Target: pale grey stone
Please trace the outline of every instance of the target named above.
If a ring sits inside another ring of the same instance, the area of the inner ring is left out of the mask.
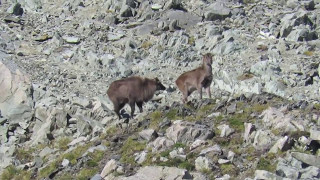
[[[115,171],[118,166],[116,161],[113,159],[111,159],[111,161],[110,159],[104,167],[101,173],[101,177],[103,178],[105,177],[114,171]]]
[[[148,141],[148,142],[154,139],[158,136],[157,132],[153,129],[148,129],[144,130],[140,132],[139,131],[139,136],[143,139]]]
[[[175,144],[174,141],[168,139],[164,137],[159,137],[154,140],[154,141],[149,143],[148,146],[152,148],[152,152],[161,152],[166,150],[170,148]]]
[[[172,125],[166,131],[166,136],[170,139],[174,141],[175,143],[180,142],[185,143],[189,142],[193,142],[194,140],[199,139],[205,140],[210,139],[213,137],[213,131],[207,127],[203,125],[199,125],[192,123],[187,122],[179,120],[175,121],[174,121]]]
[[[316,130],[310,130],[310,138],[314,140],[320,140],[320,131]]]
[[[135,156],[135,160],[138,164],[142,164],[146,159],[147,155],[147,152],[143,151],[140,153],[139,153]]]
[[[202,156],[198,157],[195,161],[195,168],[197,171],[208,170],[212,170],[213,166],[211,160],[206,157],[203,157]]]
[[[289,178],[283,178],[279,176],[276,175],[276,174],[263,170],[256,170],[255,173],[255,179],[276,179],[289,180]]]
[[[320,157],[312,155],[296,152],[293,152],[292,155],[295,158],[307,164],[320,168]]]
[[[220,136],[221,137],[227,137],[233,133],[234,131],[234,129],[230,128],[229,125],[223,124],[224,125],[219,125],[217,128],[221,131]]]
[[[199,155],[205,155],[209,153],[214,153],[212,154],[220,155],[222,152],[222,150],[220,146],[219,145],[215,145],[213,146],[212,146],[202,150]]]

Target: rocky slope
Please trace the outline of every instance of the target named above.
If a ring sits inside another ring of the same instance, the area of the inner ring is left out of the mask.
[[[70,0],[47,1],[31,0],[0,1],[0,157],[0,169],[1,179],[178,179],[320,179],[319,149],[320,131],[320,68],[319,63],[320,1],[314,0],[213,1],[157,0],[150,1],[138,0],[96,0],[92,1]],[[158,77],[168,89],[156,94],[153,100],[144,105],[145,113],[136,113],[134,120],[118,119],[112,111],[112,105],[106,95],[106,91],[112,81],[132,75],[138,75],[146,77]],[[181,96],[173,82],[181,73],[199,66],[202,55],[208,52],[214,54],[212,92],[214,99],[197,100],[199,94],[193,93],[188,104],[181,105]]]

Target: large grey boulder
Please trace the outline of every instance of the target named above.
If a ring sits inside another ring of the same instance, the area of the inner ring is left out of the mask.
[[[166,136],[170,139],[174,141],[175,143],[179,142],[183,143],[192,142],[196,140],[197,139],[205,140],[210,139],[214,136],[214,132],[206,126],[179,120],[173,122],[172,126],[167,129],[166,132]]]
[[[208,171],[212,170],[213,166],[213,162],[209,159],[207,157],[203,157],[202,156],[198,157],[195,161],[195,168],[197,171],[210,170]]]
[[[320,157],[313,155],[306,154],[304,153],[294,152],[293,151],[292,156],[295,158],[303,162],[304,163],[320,168]]]
[[[15,140],[13,141],[19,140],[25,136],[26,130],[29,126],[29,124],[34,114],[33,110],[32,89],[31,83],[28,77],[24,74],[17,68],[15,64],[10,64],[6,65],[0,61],[0,115],[1,125],[0,142],[8,142],[7,133],[8,129],[10,126],[14,127],[18,134],[21,134],[11,140]]]
[[[29,78],[25,75],[14,65],[7,66],[0,61],[0,95],[1,93],[0,100],[0,105],[1,115],[9,121],[9,124],[30,121],[32,117],[33,103],[31,94],[32,90],[31,82],[30,82]]]
[[[132,176],[126,177],[118,177],[114,179],[117,180],[160,180],[158,179],[173,180],[192,179],[193,179],[191,175],[188,171],[184,169],[180,169],[175,167],[169,167],[151,166],[145,166],[147,167],[140,168],[136,174]]]
[[[220,20],[224,20],[226,18],[231,16],[231,10],[227,7],[221,2],[216,2],[212,4],[207,8],[207,10],[204,15],[205,16],[205,20],[211,21]]]

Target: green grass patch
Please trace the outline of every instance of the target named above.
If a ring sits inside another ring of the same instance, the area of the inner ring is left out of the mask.
[[[178,110],[176,109],[172,109],[167,113],[165,114],[165,118],[166,117],[170,120],[174,120],[178,119],[177,112],[178,114]]]
[[[312,51],[305,51],[303,54],[307,56],[311,56],[315,53]]]
[[[152,42],[150,41],[145,41],[141,44],[141,48],[148,50],[152,45]]]
[[[17,159],[23,164],[27,163],[32,161],[34,157],[33,157],[32,153],[36,150],[32,148],[31,149],[17,148],[16,147],[16,151],[15,149],[14,155],[16,158]]]
[[[195,165],[187,161],[183,161],[185,162],[181,162],[178,166],[180,168],[185,169],[191,171],[195,169]]]
[[[257,165],[257,169],[261,170],[265,170],[271,172],[275,172],[276,168],[276,162],[277,156],[273,153],[268,153],[266,157],[259,158],[261,159],[259,160]]]
[[[135,140],[131,137],[129,137],[124,143],[120,151],[121,153],[121,157],[120,161],[123,163],[126,163],[134,165],[135,163],[133,154],[140,151],[144,150],[146,146],[146,142],[140,142],[136,140]]]
[[[220,167],[222,174],[228,174],[232,177],[235,177],[238,173],[238,168],[232,164],[222,164]]]
[[[238,118],[231,118],[228,120],[230,127],[231,125],[231,128],[235,129],[235,131],[239,132],[243,132],[245,128],[244,127],[244,123],[242,119]]]
[[[174,146],[174,148],[185,148],[187,146],[185,144],[177,142]]]
[[[48,177],[48,176],[58,168],[62,161],[60,160],[61,159],[57,160],[48,165],[40,170],[39,175],[40,179]]]
[[[77,175],[77,177],[76,175],[77,180],[87,180],[89,179],[97,173],[98,173],[99,169],[97,168],[83,168],[85,169],[81,169]]]
[[[313,107],[313,109],[318,110],[320,110],[320,104],[314,104]]]
[[[195,37],[194,36],[190,36],[188,39],[188,44],[190,45],[194,45],[195,43]]]
[[[74,176],[71,174],[67,173],[63,173],[63,174],[58,176],[57,179],[62,180],[69,180],[74,179]]]
[[[61,157],[62,161],[64,159],[68,159],[70,161],[71,165],[75,165],[77,163],[77,159],[81,157],[89,148],[90,147],[92,146],[92,143],[87,144],[82,146],[79,146],[70,152],[62,155]]]
[[[150,124],[150,128],[157,129],[157,128],[159,124],[162,119],[162,112],[158,111],[153,111],[155,112],[151,113],[150,117],[151,121]]]
[[[167,151],[160,152],[160,156],[163,157],[169,157],[169,155],[171,151],[172,150],[165,150]]]
[[[95,167],[99,164],[97,163],[100,162],[103,158],[105,154],[105,152],[104,151],[100,151],[96,150],[96,151],[88,153],[88,157],[91,157],[89,158],[91,159],[86,162],[87,166],[91,167]]]
[[[0,177],[1,180],[30,180],[31,178],[31,172],[26,171],[24,170],[18,169],[12,165],[11,165],[7,167],[2,173]]]
[[[66,150],[68,149],[68,145],[71,141],[71,139],[67,137],[62,138],[58,139],[58,140],[55,145],[55,147],[61,150]]]
[[[103,139],[107,137],[109,135],[115,135],[118,131],[119,133],[119,129],[115,126],[111,126],[113,127],[109,127],[106,132],[106,134],[102,134],[101,137]]]

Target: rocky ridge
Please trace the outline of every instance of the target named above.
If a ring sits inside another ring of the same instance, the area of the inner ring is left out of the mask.
[[[161,1],[125,0],[121,1],[107,0],[84,1],[76,0],[56,1],[18,0],[0,2],[0,88],[0,163],[1,178],[8,179],[22,177],[32,179],[90,178],[95,179],[227,179],[236,177],[262,179],[278,178],[299,179],[316,179],[320,177],[319,152],[320,110],[319,47],[320,1],[284,1],[187,1],[179,0]],[[133,75],[157,77],[169,88],[144,105],[145,112],[136,116],[134,120],[118,120],[112,111],[112,105],[106,96],[107,87],[114,80]],[[194,99],[187,106],[180,103],[180,94],[176,89],[174,81],[181,73],[194,68],[200,64],[201,55],[207,52],[214,54],[213,79],[212,88],[214,99],[194,100],[199,97],[195,92],[190,99]],[[151,170],[158,173],[149,174]]]

